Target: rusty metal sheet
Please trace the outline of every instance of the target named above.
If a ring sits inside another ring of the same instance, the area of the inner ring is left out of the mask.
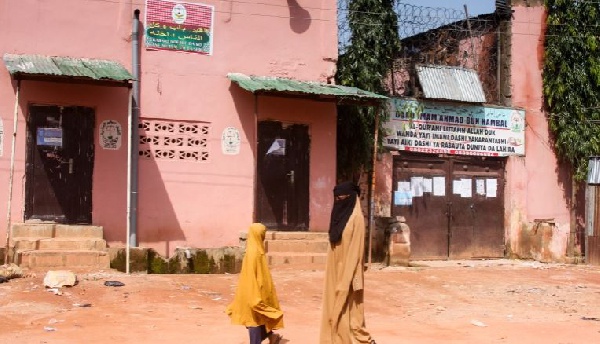
[[[600,265],[600,192],[598,192],[598,187],[594,187],[596,188],[593,197],[593,217],[592,226],[591,230],[587,233],[586,248],[586,263],[593,265]]]
[[[422,65],[416,67],[418,78],[424,93],[424,97],[430,99],[439,99],[478,103],[486,103],[485,94],[480,80],[475,70],[458,67],[434,65]]]
[[[587,245],[588,243],[588,249],[587,253],[588,255],[586,258],[586,262],[591,265],[600,265],[600,236],[588,236]]]
[[[229,73],[227,77],[244,89],[253,93],[259,93],[263,92],[272,93],[277,93],[287,95],[303,95],[309,97],[328,97],[334,99],[349,99],[357,101],[363,100],[368,101],[380,101],[387,100],[388,97],[357,88],[309,81],[302,81],[285,78],[261,76],[250,76],[239,73]]]
[[[122,83],[126,83],[134,78],[126,68],[116,61],[82,58],[34,55],[3,54],[3,60],[5,65],[11,75],[16,78],[26,78],[35,79],[35,77],[47,77],[67,79],[74,79],[96,81],[108,81]]]

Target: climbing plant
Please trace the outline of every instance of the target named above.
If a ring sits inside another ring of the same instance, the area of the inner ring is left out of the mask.
[[[546,106],[549,111],[549,123],[553,136],[556,149],[560,157],[573,165],[575,180],[585,180],[588,156],[600,154],[600,120],[600,104],[600,28],[598,24],[600,17],[600,5],[599,1],[544,0],[548,12],[543,77],[543,92]]]
[[[397,16],[393,9],[394,0],[352,0],[348,7],[348,17],[350,37],[350,43],[346,50],[339,57],[337,67],[336,82],[341,85],[357,87],[362,89],[380,94],[388,94],[384,81],[390,70],[395,54],[399,51],[400,45],[398,34]],[[370,169],[374,137],[375,116],[381,116],[379,123],[379,145],[382,137],[382,126],[387,107],[383,104],[382,111],[378,113],[375,107],[362,107],[347,105],[338,107],[337,137],[338,167],[338,179],[356,179],[360,172]]]

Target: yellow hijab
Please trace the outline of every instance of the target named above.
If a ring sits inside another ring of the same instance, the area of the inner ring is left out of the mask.
[[[264,243],[266,228],[263,224],[255,223],[250,226],[247,237],[247,245],[245,255],[243,260],[237,288],[233,302],[227,307],[226,312],[230,317],[232,324],[241,325],[248,327],[252,327],[265,325],[267,332],[276,329],[283,328],[283,313],[280,309],[279,303],[274,286],[265,255]]]

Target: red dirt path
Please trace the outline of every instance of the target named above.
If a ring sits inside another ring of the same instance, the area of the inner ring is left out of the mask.
[[[376,265],[366,273],[366,311],[367,325],[378,344],[419,343],[600,343],[600,268],[580,265],[549,265],[532,262],[499,260],[495,261],[421,262],[429,267],[383,268]],[[244,327],[231,325],[223,310],[232,298],[237,275],[127,275],[113,271],[78,274],[79,284],[70,288],[62,288],[63,294],[59,296],[43,288],[43,271],[35,277],[14,279],[0,285],[0,343],[210,343],[229,344],[248,343]],[[271,269],[285,317],[286,328],[280,331],[284,337],[283,343],[318,344],[323,271],[288,267]],[[126,284],[122,287],[104,287],[105,280],[117,280]],[[75,307],[75,303],[91,303],[91,307]]]

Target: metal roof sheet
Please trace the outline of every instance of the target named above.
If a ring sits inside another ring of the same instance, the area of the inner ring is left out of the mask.
[[[388,99],[388,97],[357,88],[338,85],[334,85],[309,81],[300,81],[292,79],[262,76],[250,76],[239,73],[229,73],[227,77],[244,89],[253,93],[280,93],[289,95],[325,98],[342,99],[347,99],[360,102],[377,101],[382,101]]]
[[[74,79],[94,81],[105,81],[122,83],[126,83],[134,78],[126,68],[116,61],[82,58],[62,57],[52,56],[4,54],[3,58],[4,63],[10,74],[16,78],[31,79],[38,77],[47,77],[67,79]]]
[[[432,65],[421,65],[416,67],[418,77],[424,93],[424,98],[437,99],[443,99],[476,103],[486,103],[484,91],[476,71],[459,67]]]

